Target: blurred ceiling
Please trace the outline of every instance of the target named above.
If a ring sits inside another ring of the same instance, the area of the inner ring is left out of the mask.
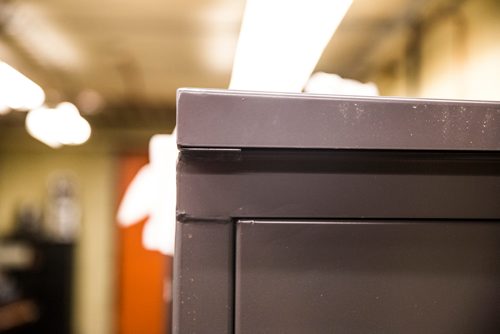
[[[0,58],[16,67],[42,86],[47,93],[49,104],[67,100],[76,103],[92,122],[106,126],[127,126],[174,121],[175,93],[178,87],[197,87],[226,88],[229,82],[232,61],[244,6],[244,0],[92,0],[78,1],[56,0],[35,1],[23,0],[0,0]],[[439,4],[458,1],[404,0],[354,0],[353,5],[331,41],[318,66],[319,70],[361,80],[368,80],[373,69],[382,66],[390,57],[404,49],[404,37],[421,16]],[[0,117],[0,124],[16,124],[22,119],[18,112]]]

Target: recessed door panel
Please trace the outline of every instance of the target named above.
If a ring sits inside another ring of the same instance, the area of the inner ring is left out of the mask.
[[[236,237],[235,306],[235,328],[237,334],[278,333],[306,333],[455,334],[500,333],[500,224],[492,222],[379,222],[308,222],[240,221],[237,225]]]

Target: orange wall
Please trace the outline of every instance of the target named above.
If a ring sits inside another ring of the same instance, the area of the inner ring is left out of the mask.
[[[171,258],[164,256],[158,252],[145,250],[142,246],[142,231],[145,221],[127,228],[120,227],[117,234],[118,260],[117,282],[118,282],[117,328],[119,334],[165,334],[168,323],[167,315],[170,307],[164,302],[164,284],[169,288],[171,273]],[[127,187],[139,169],[147,163],[147,156],[128,156],[121,159],[119,169],[118,193],[121,199]],[[163,280],[168,277],[166,284]]]

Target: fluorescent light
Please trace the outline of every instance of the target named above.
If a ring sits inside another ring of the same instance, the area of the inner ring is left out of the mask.
[[[39,107],[45,102],[45,94],[42,88],[24,75],[6,63],[0,61],[0,106],[2,106],[17,110],[27,110]]]
[[[49,108],[43,107],[36,109],[30,111],[26,118],[26,129],[33,137],[51,147],[56,148],[66,145],[79,145],[85,143],[89,138],[91,134],[91,128],[88,122],[80,115],[76,106],[68,102],[63,102],[56,106],[56,108]]]
[[[76,106],[68,102],[64,102],[57,105],[56,110],[59,114],[58,116],[60,124],[59,135],[58,141],[64,145],[80,145],[86,142],[90,138],[91,130],[89,123],[84,118],[80,116],[79,112]]]
[[[247,0],[245,11],[233,67],[230,89],[249,90],[295,92],[301,92],[308,79],[315,67],[324,49],[352,3],[352,0]]]
[[[206,37],[203,42],[204,46],[204,52],[202,53],[204,61],[211,70],[221,72],[227,72],[231,70],[231,66],[234,58],[234,52],[237,42],[237,38],[230,32],[222,32]]]
[[[0,100],[0,115],[4,115],[8,113],[9,113],[10,109],[7,105],[3,104]]]
[[[63,145],[58,141],[57,137],[58,125],[56,117],[56,110],[44,107],[42,107],[37,109],[31,110],[28,114],[26,118],[26,128],[29,134],[40,141],[53,148],[57,148]]]
[[[319,94],[353,95],[364,96],[375,96],[380,95],[376,84],[370,82],[368,83],[364,83],[351,79],[342,78],[339,75],[321,72],[317,72],[311,76],[304,88],[304,92]]]
[[[245,3],[242,1],[225,1],[223,2],[215,2],[203,7],[196,16],[203,30],[204,35],[200,43],[200,52],[197,53],[201,61],[210,71],[224,73],[230,73],[233,62],[238,36],[238,32]]]

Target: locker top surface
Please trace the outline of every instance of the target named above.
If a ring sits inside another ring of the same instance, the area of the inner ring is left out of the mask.
[[[413,99],[386,97],[368,97],[235,91],[184,88],[177,91],[177,142],[180,149],[200,148],[217,149],[324,149],[351,150],[402,150],[445,151],[500,151],[500,101],[474,101]]]

